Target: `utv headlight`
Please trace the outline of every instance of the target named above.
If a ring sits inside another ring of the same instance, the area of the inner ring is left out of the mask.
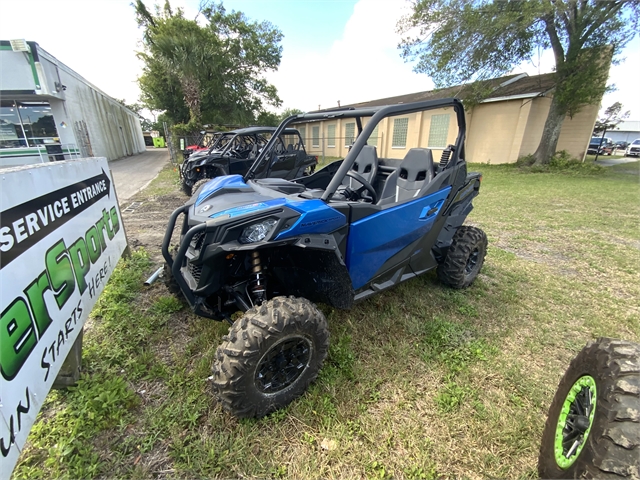
[[[264,239],[277,223],[277,219],[270,218],[249,226],[245,228],[239,238],[240,243],[253,243],[258,242]]]

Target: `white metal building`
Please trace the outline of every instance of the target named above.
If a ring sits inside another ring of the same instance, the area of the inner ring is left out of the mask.
[[[606,136],[610,138],[615,142],[620,141],[624,141],[630,143],[639,138],[640,138],[640,121],[623,121],[617,125],[615,129],[606,131]]]
[[[136,114],[119,103],[42,49],[37,43],[20,40],[0,40],[0,167],[92,156],[105,157],[111,160],[144,152],[146,148],[139,120]]]

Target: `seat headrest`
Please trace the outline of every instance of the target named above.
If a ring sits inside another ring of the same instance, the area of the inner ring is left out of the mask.
[[[433,175],[433,160],[431,150],[423,148],[413,148],[408,151],[399,167],[399,178],[408,182],[412,182],[430,180]]]

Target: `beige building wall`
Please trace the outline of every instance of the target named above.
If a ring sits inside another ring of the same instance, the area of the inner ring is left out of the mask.
[[[466,114],[467,127],[466,150],[466,160],[470,162],[499,164],[516,162],[519,157],[533,153],[538,146],[551,101],[547,96],[480,103]],[[454,143],[458,132],[456,115],[452,107],[383,119],[378,126],[378,142],[377,146],[378,158],[403,159],[408,151],[415,147],[432,149],[434,161],[439,161],[443,148]],[[345,141],[347,123],[355,123],[355,119],[333,119],[325,121],[307,123],[305,143],[308,153],[343,158],[348,150]],[[583,159],[598,113],[599,105],[592,105],[583,109],[572,119],[567,117],[564,121],[557,149],[566,150],[574,157]],[[393,146],[394,119],[408,119],[406,146]],[[434,143],[433,138],[442,138],[443,117],[439,117],[434,125],[434,117],[448,115],[446,142],[440,146]],[[320,139],[318,148],[313,146],[312,135],[314,125],[320,128]],[[335,146],[329,146],[328,125],[335,125]],[[363,128],[371,118],[362,118]],[[433,135],[435,130],[439,130],[441,135]]]
[[[470,162],[479,163],[502,164],[515,162],[519,152],[519,146],[526,131],[528,107],[524,106],[522,98],[517,100],[483,103],[474,107],[468,117],[472,117],[467,127],[466,154],[466,160]]]
[[[525,156],[534,153],[538,146],[541,138],[543,129],[549,110],[551,102],[551,98],[547,97],[537,97],[529,100],[531,107],[526,129],[526,133],[520,146],[518,157]]]
[[[588,105],[581,110],[572,118],[566,117],[563,124],[557,147],[557,151],[565,150],[571,154],[571,156],[582,160],[586,154],[587,147],[591,138],[600,107],[600,105]]]

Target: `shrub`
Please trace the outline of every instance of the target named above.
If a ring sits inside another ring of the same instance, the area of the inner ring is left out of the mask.
[[[534,165],[535,159],[533,155],[529,155],[521,157],[517,160],[516,165],[521,171],[535,173],[556,173],[567,174],[590,175],[597,175],[604,172],[605,168],[590,161],[584,162],[571,156],[565,149],[555,153],[548,164],[544,165]]]

